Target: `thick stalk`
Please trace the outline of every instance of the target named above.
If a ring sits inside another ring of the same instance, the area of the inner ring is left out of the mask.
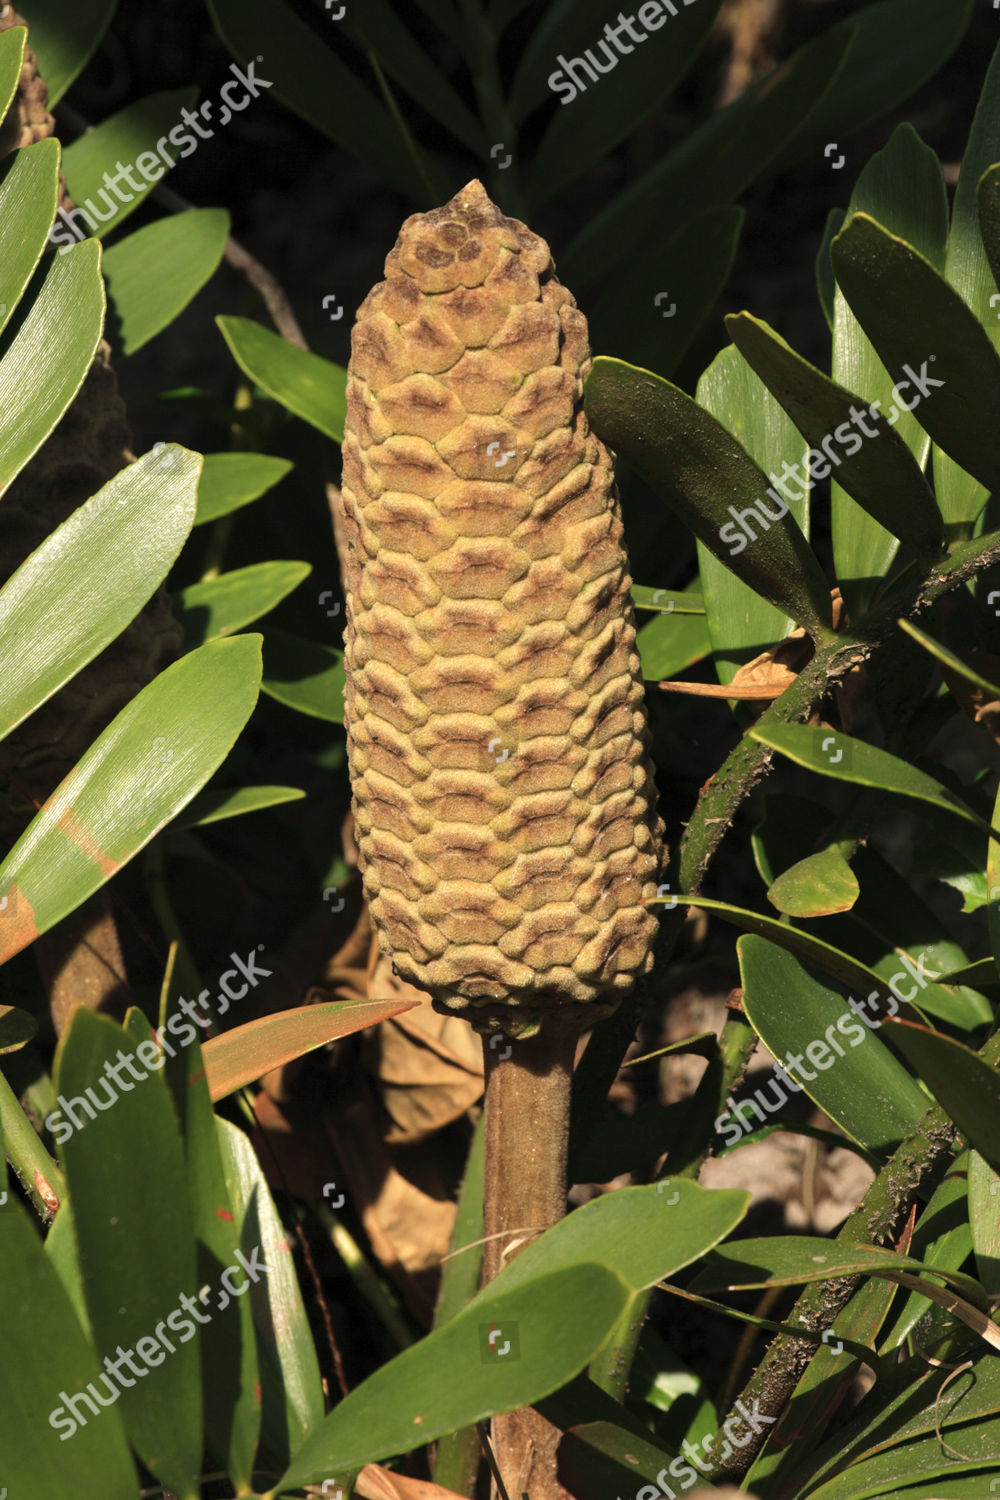
[[[846,1218],[835,1239],[847,1245],[881,1244],[897,1230],[921,1186],[955,1150],[959,1134],[945,1111],[937,1105],[928,1111],[917,1131],[905,1141],[884,1166],[855,1210]],[[780,1419],[817,1348],[815,1341],[783,1334],[775,1338],[742,1393],[742,1401],[771,1421]],[[785,1321],[815,1333],[828,1329],[862,1283],[861,1275],[808,1284]],[[712,1473],[712,1483],[735,1482],[745,1474],[768,1437],[767,1426],[756,1427],[730,1465],[719,1459],[724,1434],[720,1423],[716,1440],[706,1462],[719,1465]]]
[[[60,1168],[48,1154],[39,1136],[24,1112],[6,1076],[0,1070],[0,1134],[8,1159],[35,1208],[45,1223],[50,1223],[65,1192],[65,1182]],[[6,1202],[8,1194],[0,1173],[0,1210]]]
[[[859,636],[845,632],[834,640],[819,643],[814,657],[781,696],[762,715],[757,728],[805,720],[837,682],[853,667],[862,665],[898,631],[898,618],[913,618],[938,599],[1000,561],[1000,531],[960,544],[920,582],[913,568],[908,568],[891,582],[877,606],[859,623]],[[745,734],[704,790],[681,841],[679,853],[680,890],[690,895],[697,894],[713,857],[739,807],[756,784],[769,773],[774,751]]]
[[[564,1216],[566,1207],[570,1090],[578,1030],[568,1028],[555,1013],[534,1036],[515,1041],[483,1036],[485,1072],[484,1284],[492,1279],[522,1247]],[[498,1467],[510,1500],[518,1500],[525,1491],[535,1500],[562,1500],[556,1472],[556,1451],[562,1433],[531,1407],[493,1417],[490,1432]]]

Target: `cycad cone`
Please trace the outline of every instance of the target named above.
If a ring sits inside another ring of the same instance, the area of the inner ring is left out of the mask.
[[[407,218],[379,283],[362,304],[353,330],[343,451],[343,495],[348,546],[346,715],[355,812],[365,891],[381,942],[400,974],[482,1029],[529,1035],[552,1008],[585,1027],[609,1011],[649,966],[656,919],[643,902],[654,896],[662,852],[621,521],[610,454],[591,431],[582,408],[582,380],[590,361],[586,320],[554,273],[547,243],[494,206],[477,180],[441,209]]]

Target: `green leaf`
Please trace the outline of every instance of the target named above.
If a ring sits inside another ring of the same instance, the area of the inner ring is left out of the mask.
[[[709,208],[663,239],[654,237],[630,259],[628,276],[613,278],[589,315],[591,347],[612,347],[628,362],[666,374],[673,373],[730,279],[744,217],[743,210],[726,205]]]
[[[348,1035],[413,1008],[417,1001],[346,1001],[303,1006],[279,1012],[230,1029],[204,1043],[202,1050],[212,1100],[216,1102],[270,1071],[342,1036]]]
[[[963,1153],[949,1168],[944,1180],[938,1184],[925,1208],[921,1212],[907,1252],[929,1265],[957,1271],[967,1261],[971,1248],[969,1186],[969,1153]],[[891,1326],[882,1339],[881,1352],[886,1353],[901,1347],[933,1304],[920,1293],[911,1291],[904,1299]]]
[[[763,472],[770,474],[791,453],[804,457],[804,444],[784,412],[736,349],[723,349],[701,377],[697,390],[698,403],[726,428]],[[714,666],[721,683],[730,683],[738,668],[789,634],[794,622],[784,610],[767,601],[725,565],[699,539],[698,546],[699,577],[706,600]],[[801,502],[800,525],[804,535],[808,537],[810,520],[809,497],[806,493]]]
[[[963,157],[954,202],[945,277],[983,325],[994,349],[1000,349],[1000,320],[997,315],[997,304],[990,300],[996,291],[989,250],[984,242],[985,226],[980,219],[991,191],[982,178],[1000,157],[1000,48],[995,49],[990,62]],[[966,536],[987,500],[987,490],[960,457],[935,448],[934,456],[935,486],[945,518]]]
[[[956,674],[990,694],[990,702],[1000,696],[1000,688],[978,672],[967,662],[921,630],[906,619],[900,618],[896,623],[907,634],[911,637],[947,669],[944,675],[947,682],[950,674]]]
[[[117,637],[151,597],[178,556],[192,526],[201,456],[172,446],[146,455],[120,472],[74,512],[25,560],[0,591],[0,654],[6,668],[0,682],[0,738],[14,729]]]
[[[938,0],[881,0],[856,11],[832,30],[833,36],[849,30],[856,37],[843,74],[823,97],[805,129],[775,164],[778,169],[807,156],[818,160],[829,142],[844,142],[869,122],[885,117],[939,71],[966,34],[973,12],[974,0],[957,0],[943,7]]]
[[[860,897],[850,912],[823,918],[821,923],[810,923],[810,932],[835,945],[837,952],[850,955],[884,983],[908,985],[899,965],[909,966],[911,978],[926,965],[926,973],[945,976],[940,983],[922,987],[920,1010],[939,1016],[950,1025],[969,1030],[990,1020],[993,1011],[985,997],[958,985],[982,983],[981,977],[958,978],[956,971],[968,966],[965,953],[930,907],[916,895],[912,885],[868,845],[859,845],[849,857],[861,887]],[[765,816],[753,836],[754,855],[763,881],[769,886],[784,872],[834,839],[833,814],[803,797],[769,793],[765,800]],[[943,819],[946,829],[968,838],[970,857],[982,865],[982,835],[968,824]],[[844,981],[864,987],[868,981],[860,977]],[[830,972],[838,972],[820,958],[820,964]],[[911,935],[911,941],[901,942],[901,935]],[[994,980],[997,972],[989,960]]]
[[[238,1253],[243,1247],[244,1214],[237,1215],[228,1189],[220,1142],[220,1132],[208,1091],[202,1052],[194,1034],[180,1053],[167,1061],[164,1077],[178,1113],[185,1150],[185,1169],[193,1215],[192,1227],[196,1243],[198,1286],[218,1287],[223,1271],[239,1264]],[[260,1427],[259,1373],[251,1298],[234,1294],[224,1304],[220,1295],[210,1323],[201,1326],[200,1346],[206,1446],[237,1487],[248,1495],[253,1491],[253,1468]],[[126,1028],[138,1042],[155,1036],[144,1014],[132,1007],[126,1015]],[[164,1010],[179,1016],[174,988],[178,975],[175,967],[167,994],[161,1000]],[[247,1248],[251,1252],[260,1239],[251,1225]]]
[[[323,1420],[324,1407],[323,1390],[313,1339],[303,1303],[288,1239],[249,1137],[226,1120],[216,1120],[229,1200],[236,1216],[242,1250],[249,1256],[258,1245],[269,1271],[250,1299],[258,1343],[262,1440],[282,1463]]]
[[[286,459],[250,453],[213,453],[204,455],[204,464],[198,490],[198,506],[194,525],[200,525],[215,520],[242,507],[263,495],[291,471],[294,465]]]
[[[177,161],[181,146],[198,140],[184,124],[181,111],[196,104],[198,89],[190,87],[152,94],[127,107],[84,134],[64,150],[62,161],[69,191],[76,207],[71,222],[59,214],[60,244],[71,243],[83,232],[103,239],[143,203],[155,185]]]
[[[214,579],[189,586],[176,596],[175,613],[184,630],[187,647],[198,645],[206,640],[232,634],[269,612],[296,589],[312,570],[309,563],[288,560],[259,563],[226,573]]]
[[[999,974],[1000,972],[1000,840],[991,832],[987,846],[986,879],[988,909],[987,913],[991,952]],[[993,810],[994,827],[1000,817],[1000,789],[999,787]]]
[[[1000,403],[1000,360],[986,332],[961,297],[914,248],[887,232],[868,215],[856,214],[833,242],[834,267],[841,289],[893,378],[909,384],[923,426],[937,444],[989,489],[1000,487],[1000,459],[992,442],[990,423]],[[945,509],[945,521],[953,519]]]
[[[860,1146],[883,1157],[917,1128],[929,1107],[929,1100],[887,1047],[840,996],[816,983],[793,956],[760,937],[744,936],[737,943],[744,992],[743,1005],[756,1032],[783,1066],[790,1085],[780,1078],[751,1097],[757,1115],[770,1113],[801,1089]],[[738,1104],[719,1119],[733,1118],[720,1128],[745,1134],[746,1121]]]
[[[259,635],[209,643],[172,664],[125,706],[51,795],[0,866],[0,946],[2,963],[76,908],[134,856],[200,790],[227,755],[256,703],[260,680]]]
[[[527,1405],[556,1390],[589,1363],[624,1311],[629,1291],[621,1278],[603,1266],[584,1263],[554,1274],[543,1275],[504,1292],[496,1280],[452,1320],[394,1358],[356,1387],[312,1432],[277,1487],[278,1493],[327,1480],[331,1475],[347,1473],[392,1454],[404,1452],[491,1415]],[[503,1345],[487,1342],[492,1329],[507,1338],[510,1358],[497,1358]]]
[[[909,243],[939,271],[943,271],[948,227],[946,194],[939,162],[908,124],[897,127],[887,146],[866,164],[851,195],[848,211],[837,230],[856,212],[864,212]],[[921,475],[931,444],[917,416],[895,399],[893,380],[839,286],[834,294],[832,373],[839,387],[860,394],[863,407],[875,407],[890,420],[893,438],[908,448]],[[889,512],[860,513],[854,488],[841,484],[839,470],[830,488],[835,567],[849,612],[855,617],[868,607],[877,584],[886,574],[897,551],[897,531],[890,517],[898,517],[900,507],[889,500]],[[907,493],[916,491],[923,479],[915,480],[894,444],[896,477],[904,480]],[[885,421],[874,427],[881,434],[874,446],[868,441],[862,455],[878,452],[885,469]],[[917,530],[931,536],[940,519],[918,526]],[[927,496],[920,497],[918,515],[927,516]],[[932,516],[937,517],[936,502],[930,501]]]
[[[977,1417],[986,1416],[985,1443],[980,1443],[986,1463],[996,1451],[996,1417],[1000,1407],[1000,1372],[996,1358],[989,1356],[974,1361],[969,1378],[954,1382],[957,1389],[946,1394],[933,1379],[930,1392],[922,1395],[914,1384],[926,1377],[926,1365],[914,1360],[882,1398],[864,1403],[848,1426],[824,1444],[822,1467],[810,1476],[809,1496],[838,1494],[841,1500],[852,1500],[859,1492],[857,1475],[872,1474],[876,1466],[891,1463],[900,1471],[896,1478],[861,1489],[860,1494],[897,1494],[916,1500],[924,1492],[955,1500],[985,1500],[982,1474],[974,1476],[972,1488],[950,1477],[960,1466],[940,1436],[940,1430],[963,1424],[951,1446],[966,1454],[972,1449],[965,1439],[979,1435],[972,1424]],[[927,1492],[922,1484],[915,1490],[910,1488],[922,1466],[950,1476]],[[833,1489],[816,1487],[817,1478],[827,1482],[833,1474]]]
[[[0,329],[5,328],[36,270],[47,242],[58,198],[59,148],[56,139],[50,138],[19,150],[5,160],[0,168],[0,225],[7,227],[2,240],[3,254],[0,271]],[[15,30],[0,34],[4,49],[0,54],[0,68],[10,65],[10,40],[19,33]],[[0,72],[0,90],[5,85]]]
[[[373,167],[382,179],[410,198],[414,191],[413,166],[406,143],[390,112],[358,77],[357,67],[342,62],[330,47],[323,44],[322,31],[305,24],[284,0],[208,0],[208,10],[219,36],[237,61],[245,66],[253,59],[262,56],[262,76],[269,80],[270,93],[329,139]],[[317,11],[318,28],[334,24],[322,11]]]
[[[0,35],[0,120],[6,116],[19,85],[23,63],[27,34],[23,24],[9,28]]]
[[[364,51],[377,57],[385,71],[397,80],[404,90],[460,142],[465,150],[486,159],[489,147],[480,121],[468,108],[433,61],[427,50],[417,43],[387,0],[367,0],[363,7],[349,7],[340,24],[344,32]],[[443,28],[453,36],[457,29],[453,20]]]
[[[832,334],[835,324],[835,310],[836,286],[831,257],[832,242],[843,226],[846,215],[844,210],[835,207],[828,212],[823,238],[817,256],[815,268],[817,291],[827,324]]]
[[[345,683],[343,653],[269,625],[265,634],[263,692],[288,707],[311,716],[337,723],[343,723],[343,698]]]
[[[105,251],[103,267],[108,288],[110,311],[119,324],[112,337],[126,356],[132,354],[170,324],[204,286],[220,264],[230,232],[230,214],[219,208],[186,211],[147,226]]]
[[[965,1392],[963,1388],[953,1399],[949,1391],[942,1404],[953,1411],[951,1421],[940,1420],[940,1426],[949,1430],[949,1438],[935,1434],[917,1441],[899,1442],[861,1462],[854,1463],[816,1488],[810,1487],[809,1500],[863,1500],[877,1496],[893,1500],[973,1500],[994,1500],[988,1489],[988,1476],[996,1473],[996,1450],[997,1414],[995,1409],[986,1421],[977,1425],[964,1421]],[[978,1371],[972,1375],[977,1388],[982,1377]]]
[[[1000,285],[1000,164],[996,164],[984,173],[979,183],[977,196],[981,238],[995,287]],[[994,318],[1000,323],[1000,314],[996,306],[996,294],[991,289],[988,296],[994,300],[987,302],[987,308],[982,315],[982,320],[988,331],[992,330]]]
[[[748,554],[734,570],[750,586],[814,634],[822,636],[831,628],[830,591],[821,569],[798,525],[787,514],[774,524],[758,520],[765,528],[747,550],[746,537],[738,533],[730,540],[724,532],[737,530],[731,514],[765,495],[767,480],[736,440],[713,417],[677,387],[651,373],[602,356],[595,361],[584,386],[587,416],[600,437],[617,453],[627,458],[654,489],[665,497],[699,539],[728,567],[745,548]]]
[[[602,157],[629,133],[657,105],[662,105],[691,66],[720,9],[722,0],[707,0],[692,11],[673,3],[661,6],[656,27],[639,22],[639,30],[617,50],[612,42],[600,42],[608,13],[599,0],[557,0],[543,11],[519,60],[507,107],[516,122],[543,102],[555,98],[560,105],[537,154],[531,178],[535,206]],[[568,85],[554,79],[561,70],[559,53],[571,59],[588,47],[602,66],[577,69],[577,95],[569,99]],[[578,139],[581,165],[575,169],[571,153],[575,130]]]
[[[785,755],[794,762],[820,774],[923,801],[987,830],[989,824],[940,783],[903,760],[886,751],[840,732],[833,733],[822,726],[774,725],[764,729],[756,728],[750,731],[754,738]]]
[[[701,595],[694,593],[680,592],[634,584],[630,591],[634,606],[638,608],[655,610],[661,613],[671,613],[696,615],[705,613],[705,604]]]
[[[142,1377],[117,1379],[119,1410],[131,1442],[147,1467],[183,1500],[198,1500],[202,1437],[201,1383],[197,1329],[180,1298],[198,1294],[192,1219],[179,1131],[163,1079],[155,1075],[166,1060],[161,1052],[123,1046],[129,1039],[120,1026],[82,1006],[76,1009],[57,1053],[56,1082],[61,1104],[55,1129],[73,1208],[75,1235],[89,1320],[100,1354],[111,1357],[119,1347],[134,1350]],[[147,1191],[151,1179],[158,1187],[154,1196]],[[123,1076],[122,1053],[130,1062]]]
[[[510,107],[515,119],[523,117],[525,102],[537,100],[543,86],[550,97],[558,98],[559,106],[535,152],[528,175],[530,217],[536,217],[539,207],[602,159],[633,132],[651,112],[661,106],[687,72],[714,23],[723,0],[704,0],[696,7],[672,14],[663,6],[658,27],[652,31],[639,22],[641,42],[625,43],[631,55],[621,56],[600,32],[607,16],[600,0],[584,0],[574,5],[557,38],[565,51],[546,53],[544,85],[537,71],[541,58],[518,71],[511,93]],[[569,79],[561,64],[563,56],[574,59],[574,36],[587,34],[590,51],[601,66],[587,70],[587,60],[576,71],[576,80]],[[531,41],[545,47],[545,20]]]
[[[795,480],[805,490],[810,470],[819,481],[834,469],[839,484],[878,523],[923,557],[940,552],[943,544],[942,520],[933,495],[910,449],[880,412],[861,411],[856,422],[860,398],[828,378],[789,347],[768,325],[746,313],[726,317],[726,327],[741,352],[788,413],[812,449],[802,467],[806,472]],[[860,576],[857,569],[852,565],[850,576]]]
[[[693,1262],[726,1237],[744,1217],[750,1205],[750,1195],[743,1191],[705,1189],[687,1180],[665,1178],[653,1185],[621,1189],[604,1195],[569,1214],[526,1247],[504,1269],[494,1282],[498,1292],[534,1281],[538,1277],[596,1260],[614,1270],[636,1292],[649,1288]]]
[[[31,47],[37,58],[40,76],[45,80],[48,93],[48,108],[53,108],[97,50],[117,8],[117,0],[48,0],[43,12],[31,15],[30,33]]]
[[[841,1276],[872,1275],[899,1279],[900,1275],[917,1276],[928,1281],[932,1272],[967,1300],[979,1305],[985,1300],[982,1288],[971,1277],[927,1265],[911,1257],[886,1248],[848,1244],[812,1236],[776,1235],[764,1238],[731,1241],[707,1255],[705,1267],[692,1280],[691,1289],[699,1291],[802,1284]]]
[[[857,1362],[850,1357],[850,1346],[872,1347],[897,1291],[893,1283],[873,1277],[859,1287],[843,1310],[837,1316],[832,1328],[823,1331],[824,1342],[816,1349],[776,1425],[770,1427],[765,1444],[748,1471],[743,1482],[764,1491],[775,1486],[775,1476],[785,1483],[790,1472],[809,1462],[810,1453],[823,1434],[830,1428],[832,1415],[851,1397],[858,1371]],[[866,1361],[874,1366],[876,1356],[868,1354]]]
[[[452,1319],[476,1294],[480,1286],[482,1267],[482,1249],[485,1119],[481,1113],[472,1137],[458,1198],[449,1247],[450,1254],[443,1259],[433,1327],[440,1327]],[[442,1437],[438,1442],[431,1477],[436,1485],[462,1494],[474,1487],[480,1460],[479,1434],[472,1428],[465,1428]]]
[[[309,352],[295,347],[281,337],[249,319],[221,316],[216,320],[238,365],[253,382],[292,412],[338,442],[342,440],[346,409],[346,369]]]
[[[139,1500],[139,1482],[124,1435],[120,1404],[92,1417],[84,1394],[91,1383],[105,1396],[102,1367],[76,1316],[55,1269],[49,1262],[37,1233],[21,1206],[12,1202],[0,1211],[0,1259],[4,1267],[0,1288],[0,1333],[4,1354],[0,1362],[0,1447],[3,1453],[3,1478],[11,1496],[74,1496],[74,1500]],[[64,1392],[75,1399],[82,1421],[78,1426],[64,1405]]]
[[[924,948],[914,957],[896,949],[887,952],[876,966],[869,966],[851,954],[785,921],[700,896],[691,904],[715,912],[745,931],[768,939],[775,945],[831,975],[840,983],[859,990],[884,1004],[891,1002],[917,1003],[918,990],[920,1011],[944,1018],[949,1024],[969,1026],[981,1024],[990,1008],[981,997],[968,996],[931,980],[934,971],[921,972],[928,953]],[[909,998],[901,986],[905,981],[911,992]],[[902,967],[891,973],[900,962]]]
[[[972,1150],[969,1157],[968,1178],[968,1225],[974,1250],[978,1277],[992,1298],[1000,1289],[1000,1219],[995,1212],[997,1196],[1000,1192],[1000,1175],[993,1170],[978,1151]]]
[[[783,914],[801,918],[816,917],[852,909],[860,893],[858,880],[840,847],[832,846],[807,857],[789,868],[771,885],[767,893],[769,901]]]
[[[676,1455],[650,1441],[650,1435],[641,1437],[616,1422],[574,1422],[561,1442],[559,1450],[559,1473],[578,1500],[603,1500],[613,1494],[630,1493],[627,1487],[641,1480],[649,1482],[637,1491],[642,1500],[652,1500],[653,1494],[669,1494],[674,1480],[680,1487],[673,1493],[680,1495],[698,1480],[696,1471],[685,1457]],[[701,1489],[706,1496],[712,1491]],[[659,1475],[670,1476],[660,1481]]]
[[[479,1291],[482,1263],[482,1245],[478,1243],[482,1226],[485,1135],[484,1118],[481,1114],[474,1132],[458,1197],[456,1216],[450,1242],[451,1256],[442,1263],[440,1289],[435,1310],[434,1327],[440,1327],[450,1321]]]
[[[891,1029],[887,1034],[961,1130],[994,1170],[1000,1170],[1000,1073],[969,1047],[945,1035],[897,1018],[887,1023]]]
[[[203,791],[191,801],[186,811],[175,820],[173,826],[178,831],[196,826],[202,826],[305,798],[306,792],[302,789],[286,786],[261,785],[236,788],[220,788]]]
[[[9,1005],[0,1005],[0,1055],[17,1051],[31,1041],[37,1033],[38,1027],[35,1018],[25,1011]]]
[[[586,224],[559,259],[561,277],[576,291],[625,263],[648,243],[661,242],[679,228],[678,215],[687,220],[718,204],[730,204],[761,174],[780,147],[795,139],[801,127],[827,93],[838,87],[853,34],[846,28],[836,27],[807,44],[756,84],[739,101],[709,116],[668,153],[659,155],[650,167],[629,176],[628,184],[600,212],[586,215]],[[560,38],[556,47],[573,55]]]
[[[637,632],[636,645],[639,652],[643,678],[648,681],[671,679],[708,655],[713,647],[704,615],[682,615],[678,612],[658,616],[641,627]]]
[[[34,299],[26,316],[11,338],[8,328],[0,348],[0,408],[4,413],[4,442],[0,462],[0,492],[6,489],[53,431],[80,388],[89,369],[101,335],[105,306],[99,268],[100,246],[86,243],[41,265],[28,295]]]

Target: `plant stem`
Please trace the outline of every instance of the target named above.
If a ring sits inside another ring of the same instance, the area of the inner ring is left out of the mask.
[[[850,1245],[881,1243],[895,1230],[921,1185],[945,1157],[952,1155],[959,1134],[945,1111],[937,1105],[928,1111],[916,1133],[907,1139],[887,1162],[856,1209],[848,1216],[835,1238]],[[744,1405],[774,1421],[783,1413],[816,1348],[815,1341],[780,1335],[774,1340],[741,1395]],[[828,1329],[861,1284],[862,1276],[853,1276],[808,1284],[785,1321],[816,1333]],[[745,1473],[768,1436],[766,1427],[753,1431],[735,1462],[712,1471],[712,1482],[734,1481]],[[711,1464],[723,1439],[722,1426],[707,1460]]]
[[[0,1070],[0,1125],[7,1157],[25,1190],[44,1222],[51,1222],[65,1192],[65,1182],[61,1170],[45,1149],[41,1140],[25,1114],[5,1075]]]
[[[497,1046],[497,1036],[483,1036],[485,1079],[484,1284],[492,1280],[517,1251],[564,1216],[566,1207],[570,1093],[578,1027],[565,1024],[557,1012],[544,1019],[537,1034]],[[556,1470],[556,1450],[562,1434],[531,1407],[494,1416],[490,1432],[499,1470],[510,1497],[518,1497],[527,1490],[533,1500],[561,1500]]]
[[[858,633],[844,633],[818,645],[814,656],[797,678],[758,720],[759,727],[802,721],[815,709],[832,687],[854,667],[859,666],[898,631],[898,618],[914,616],[1000,559],[1000,531],[960,544],[915,586],[913,569],[908,569],[892,582],[874,609],[860,623]],[[680,891],[696,895],[710,862],[730,825],[737,809],[756,783],[769,772],[773,751],[745,734],[703,792],[680,844]]]

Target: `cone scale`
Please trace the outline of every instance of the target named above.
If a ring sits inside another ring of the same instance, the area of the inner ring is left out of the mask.
[[[581,398],[589,357],[586,320],[557,278],[547,243],[494,205],[475,180],[442,208],[406,219],[380,282],[358,310],[349,365],[342,482],[347,608],[345,714],[360,868],[379,941],[400,975],[430,993],[436,1008],[463,1015],[483,1035],[486,1066],[486,1276],[497,1274],[513,1249],[563,1215],[570,1079],[577,1036],[611,1011],[651,965],[656,919],[650,908],[662,856],[627,564],[611,456],[589,428]],[[507,1489],[540,1500],[558,1497],[554,1431],[530,1410],[493,1419],[493,1442]]]

